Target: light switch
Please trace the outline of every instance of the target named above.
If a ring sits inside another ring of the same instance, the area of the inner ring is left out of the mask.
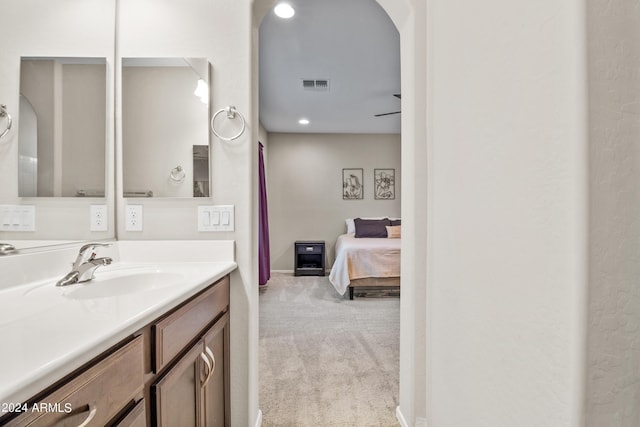
[[[213,226],[212,222],[215,223],[215,217],[212,206],[198,206],[197,217],[197,221],[198,221],[197,225],[198,231],[213,231]]]
[[[198,206],[198,231],[234,231],[234,205],[212,205],[210,206]]]
[[[12,209],[11,209],[7,207],[3,207],[2,210],[2,224],[3,230],[8,230],[10,226],[11,227],[13,213],[12,215]]]
[[[16,216],[18,216],[18,227],[20,231],[35,231],[35,206],[31,205],[20,205]]]
[[[5,231],[35,231],[35,205],[0,205],[0,230]]]

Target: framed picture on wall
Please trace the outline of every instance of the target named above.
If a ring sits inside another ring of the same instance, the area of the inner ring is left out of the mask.
[[[363,168],[348,168],[342,170],[342,177],[343,187],[342,192],[344,200],[356,200],[364,198],[363,185]]]
[[[395,199],[395,169],[374,169],[374,198],[377,200],[391,200]]]

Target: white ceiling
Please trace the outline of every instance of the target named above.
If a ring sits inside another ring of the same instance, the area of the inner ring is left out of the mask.
[[[400,111],[400,100],[392,95],[400,93],[400,44],[399,33],[388,16],[375,0],[288,0],[297,13],[290,19],[279,19],[271,10],[265,17],[260,28],[260,120],[268,132],[353,133],[400,133],[400,113],[376,118],[373,114]],[[329,91],[303,90],[302,79],[329,79]],[[298,124],[299,118],[307,118],[311,123],[305,126]]]

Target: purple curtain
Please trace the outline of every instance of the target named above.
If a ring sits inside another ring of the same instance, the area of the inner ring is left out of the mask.
[[[270,277],[270,252],[269,239],[268,216],[267,194],[263,150],[263,145],[259,142],[259,229],[259,286],[266,285]]]

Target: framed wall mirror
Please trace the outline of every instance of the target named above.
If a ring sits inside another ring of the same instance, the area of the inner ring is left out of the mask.
[[[107,75],[106,58],[66,57],[22,57],[20,63],[20,79],[18,159],[18,197],[95,197],[104,198],[106,177],[105,166],[106,141]]]
[[[122,145],[123,197],[168,197],[177,198],[210,197],[209,190],[210,175],[209,140],[209,102],[210,64],[204,58],[122,58]]]

